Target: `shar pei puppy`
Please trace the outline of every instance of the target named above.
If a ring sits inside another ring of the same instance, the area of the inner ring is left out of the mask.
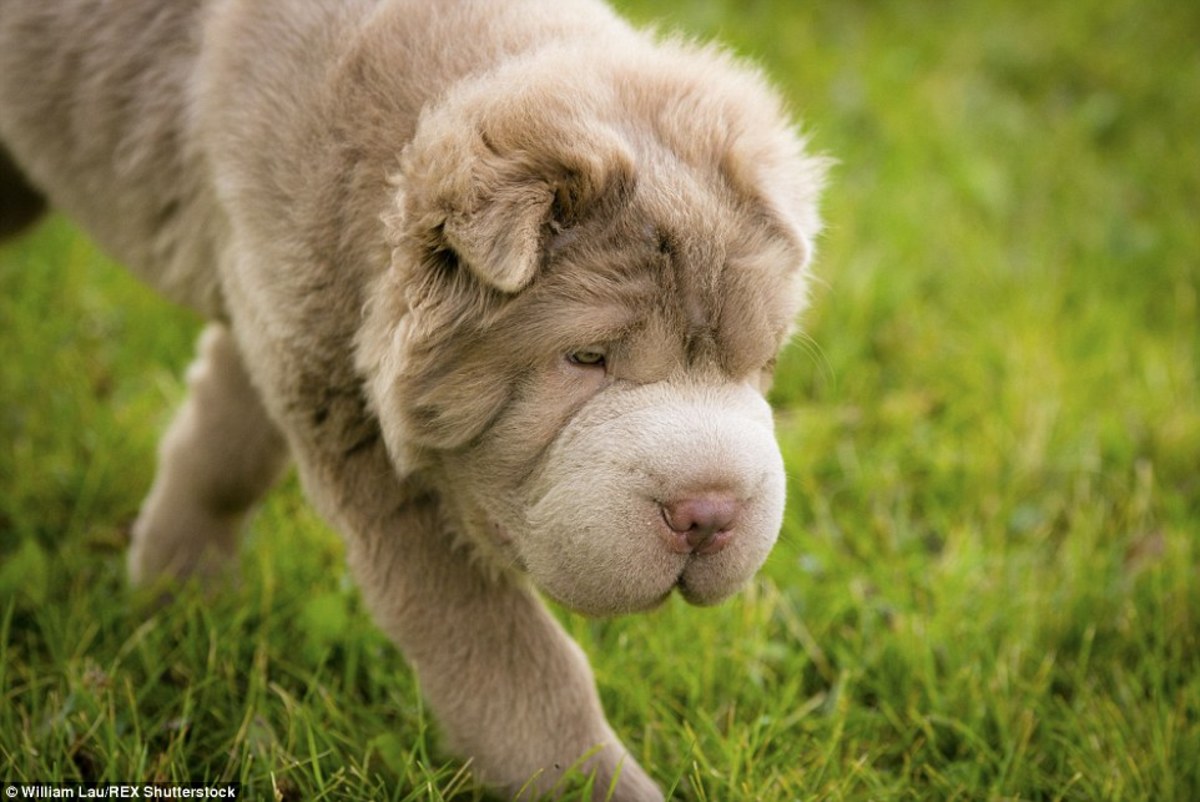
[[[349,565],[375,618],[411,662],[451,748],[501,794],[544,794],[576,763],[619,801],[662,798],[606,722],[587,660],[541,603],[539,593],[585,614],[610,615],[651,608],[676,591],[693,604],[712,605],[738,589],[764,561],[780,528],[786,480],[764,391],[805,297],[823,172],[758,74],[716,49],[636,32],[596,0],[122,0],[3,0],[0,17],[0,233],[13,234],[50,205],[72,217],[101,247],[162,293],[210,318],[188,377],[189,395],[162,441],[157,476],[134,526],[129,566],[133,582],[219,575],[236,551],[240,526],[290,461],[313,504],[346,540]]]

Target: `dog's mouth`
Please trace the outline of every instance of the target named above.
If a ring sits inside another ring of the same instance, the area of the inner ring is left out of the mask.
[[[741,588],[754,572],[730,571],[727,566],[714,565],[714,557],[700,554],[692,554],[680,569],[673,585],[666,595],[676,590],[683,600],[692,606],[705,607],[720,603]]]
[[[686,575],[686,565],[680,572],[673,587],[663,596],[664,600],[673,592],[678,591],[681,597],[690,603],[689,592]]]
[[[692,605],[697,605],[702,604],[702,601],[696,593],[693,587],[689,585],[688,574],[688,570],[694,563],[697,557],[693,554],[680,570],[674,586],[667,593],[664,597],[669,596],[671,592],[677,591],[682,598],[688,603]]]
[[[643,551],[630,553],[626,559],[638,561],[623,568],[614,568],[621,560],[587,570],[579,562],[568,570],[547,571],[545,566],[529,560],[522,547],[522,528],[493,513],[486,513],[477,520],[476,539],[497,564],[528,577],[541,592],[562,605],[587,615],[603,615],[642,612],[660,608],[676,591],[687,604],[694,606],[710,606],[722,600],[735,590],[723,567],[727,553],[719,549],[720,554],[700,549],[685,554],[666,545],[661,532],[646,532],[645,543],[654,545]],[[605,600],[598,606],[593,606],[592,599]],[[581,576],[573,572],[584,571]]]

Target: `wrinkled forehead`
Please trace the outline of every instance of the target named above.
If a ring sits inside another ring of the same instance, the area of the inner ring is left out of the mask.
[[[791,242],[757,220],[746,210],[687,208],[659,212],[655,233],[661,260],[657,265],[657,282],[662,303],[663,337],[674,340],[688,367],[715,366],[734,379],[762,369],[774,357],[798,313],[803,295],[802,276],[803,254]]]
[[[694,187],[686,197],[676,185],[669,190],[641,190],[616,219],[593,223],[589,230],[574,232],[552,249],[544,274],[523,300],[521,328],[548,346],[562,350],[596,343],[611,346],[616,367],[642,382],[680,370],[716,372],[737,380],[757,373],[775,357],[804,301],[803,253],[800,247],[749,210]]]

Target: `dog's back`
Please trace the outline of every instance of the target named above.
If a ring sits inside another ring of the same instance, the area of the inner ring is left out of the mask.
[[[216,306],[216,283],[211,269],[213,217],[201,160],[189,141],[189,87],[200,40],[198,23],[206,0],[128,0],[116,5],[95,0],[6,0],[0,10],[0,138],[32,185],[85,229],[103,249],[168,296],[210,313]],[[8,203],[18,203],[29,194],[8,172],[2,193]],[[20,217],[14,217],[0,228],[15,229]]]

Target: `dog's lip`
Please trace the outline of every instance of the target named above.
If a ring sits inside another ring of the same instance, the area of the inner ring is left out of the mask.
[[[673,592],[678,591],[679,595],[689,604],[697,604],[688,585],[686,575],[686,566],[680,573],[675,583],[666,595],[670,595]]]
[[[688,575],[699,563],[703,563],[708,559],[712,559],[699,554],[693,554],[682,567],[676,580],[672,587],[671,591],[678,591],[680,596],[690,605],[703,607],[712,605],[722,600],[735,591],[737,587],[732,587],[724,591],[718,590],[715,595],[707,595],[702,591],[698,592],[689,582]]]
[[[689,570],[698,558],[698,555],[692,553],[681,565],[676,579],[668,593],[678,591],[683,598],[690,601],[690,590],[688,586],[687,574]]]

